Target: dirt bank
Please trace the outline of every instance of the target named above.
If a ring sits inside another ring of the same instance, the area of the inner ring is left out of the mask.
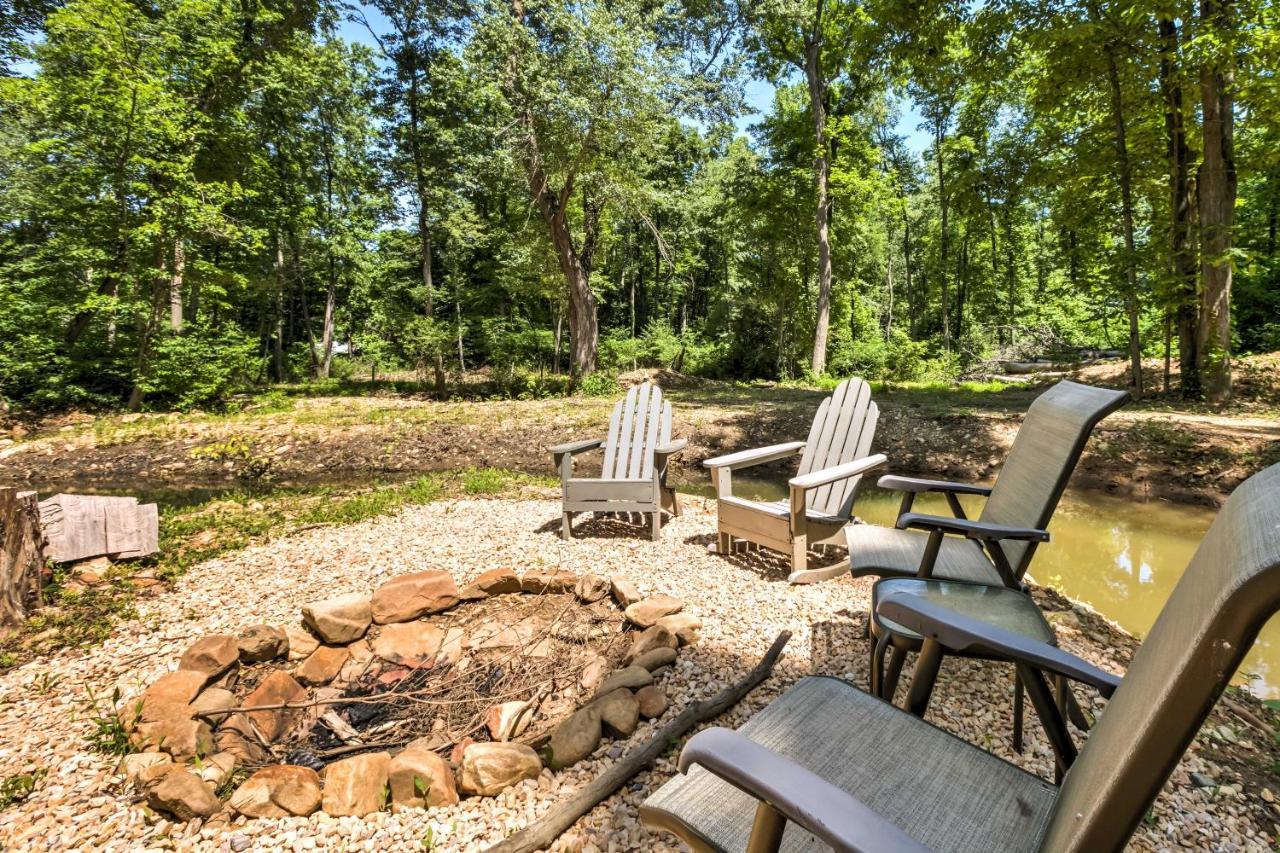
[[[365,394],[361,396],[277,399],[233,415],[180,414],[66,417],[0,449],[0,481],[52,491],[66,489],[123,489],[154,494],[262,482],[281,484],[368,482],[467,466],[491,466],[550,476],[553,472],[546,446],[602,433],[613,401],[593,398],[510,401],[436,402],[425,395]],[[1216,505],[1244,478],[1280,458],[1280,421],[1258,404],[1227,413],[1175,409],[1158,400],[1131,405],[1102,423],[1090,443],[1072,485],[1150,500]],[[875,392],[882,414],[875,447],[888,455],[896,472],[974,481],[991,479],[998,470],[1036,388],[914,388],[889,386]],[[676,481],[707,483],[700,461],[725,452],[804,437],[824,391],[769,385],[686,382],[667,391],[676,406],[675,432],[691,440],[676,473]],[[1114,368],[1093,368],[1083,378],[1103,384],[1119,381]],[[758,473],[783,478],[790,469],[778,464]]]

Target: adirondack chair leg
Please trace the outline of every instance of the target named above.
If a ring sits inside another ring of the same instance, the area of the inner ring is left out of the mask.
[[[727,555],[731,553],[733,545],[732,538],[730,534],[723,532],[718,532],[717,553],[723,555]]]
[[[650,514],[651,528],[651,541],[659,541],[661,536],[661,510],[656,510]]]
[[[802,569],[791,573],[788,578],[790,584],[809,584],[832,579],[845,574],[850,570],[850,561],[846,559],[829,566],[812,569]],[[866,637],[865,630],[862,636]]]
[[[561,537],[566,540],[572,539],[572,530],[571,526],[573,513],[567,511],[562,513]]]

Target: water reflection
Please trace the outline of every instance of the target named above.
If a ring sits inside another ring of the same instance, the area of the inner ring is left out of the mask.
[[[1032,579],[1055,588],[1074,600],[1085,603],[1129,631],[1141,637],[1150,629],[1216,513],[1211,509],[1174,505],[1162,502],[1138,503],[1094,492],[1067,491],[1051,524],[1052,541],[1041,546],[1032,565]],[[1280,699],[1280,620],[1273,620],[1265,627],[1237,677],[1248,684],[1256,695]],[[861,492],[856,507],[857,515],[871,524],[893,524],[901,495],[872,488]],[[778,500],[785,496],[783,484],[735,477],[734,493],[763,500]],[[916,502],[916,511],[951,515],[941,495],[926,495]],[[980,499],[965,498],[966,509],[973,516],[980,510]]]

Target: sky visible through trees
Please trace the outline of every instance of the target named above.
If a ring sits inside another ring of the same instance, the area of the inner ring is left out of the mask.
[[[1280,212],[1280,11],[1255,0],[927,3],[910,9],[880,0],[689,0],[660,6],[627,0],[567,4],[559,0],[371,0],[356,6],[321,0],[19,0],[0,12],[0,403],[22,407],[218,405],[238,389],[275,382],[409,371],[441,395],[478,369],[509,394],[555,393],[591,377],[649,365],[720,378],[815,379],[856,373],[875,379],[951,379],[996,360],[1106,350],[1127,358],[1135,391],[1228,401],[1233,354],[1280,349]],[[1165,360],[1153,383],[1138,369],[1145,357]]]

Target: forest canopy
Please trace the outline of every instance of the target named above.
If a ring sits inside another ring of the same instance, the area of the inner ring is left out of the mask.
[[[254,384],[411,369],[442,394],[454,378],[481,367],[521,394],[561,388],[599,371],[658,365],[708,377],[783,379],[857,373],[871,379],[949,378],[986,361],[1098,349],[1180,366],[1177,394],[1228,400],[1232,354],[1280,349],[1280,262],[1276,250],[1280,186],[1280,6],[1260,0],[898,3],[851,0],[446,0],[16,0],[0,9],[0,404],[36,409],[78,406],[208,406]],[[771,102],[753,116],[747,92],[771,92]]]

